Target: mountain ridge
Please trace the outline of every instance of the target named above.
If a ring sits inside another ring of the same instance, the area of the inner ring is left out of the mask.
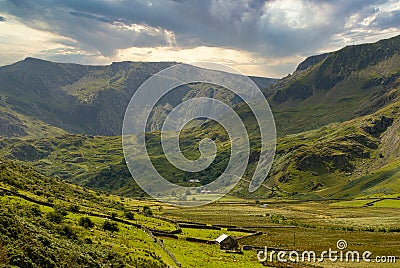
[[[124,113],[130,99],[138,87],[152,75],[177,63],[174,62],[137,62],[125,61],[103,66],[91,66],[67,63],[55,63],[34,58],[29,58],[8,66],[0,67],[0,93],[5,104],[14,111],[26,117],[30,117],[72,133],[83,133],[97,135],[120,135]],[[182,88],[166,100],[165,105],[182,100],[192,87],[187,86]],[[273,79],[254,77],[254,81],[263,88],[276,81]],[[208,96],[207,88],[199,89],[199,94]],[[0,133],[4,136],[12,136],[14,133]],[[168,111],[168,107],[160,107],[161,109]],[[233,100],[233,96],[227,100]]]
[[[282,134],[289,134],[311,129],[334,122],[349,120],[364,115],[373,113],[388,104],[396,101],[399,96],[398,92],[400,72],[400,57],[399,53],[400,35],[395,37],[379,41],[375,43],[349,46],[337,51],[327,54],[325,58],[303,70],[297,71],[273,84],[266,90],[273,93],[268,95],[270,103],[278,124],[278,131]]]

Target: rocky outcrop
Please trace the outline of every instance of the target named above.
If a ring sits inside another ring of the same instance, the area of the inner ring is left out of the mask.
[[[304,70],[316,64],[317,64],[323,60],[331,54],[332,53],[325,53],[323,54],[311,56],[307,58],[297,66],[296,71],[299,71]]]
[[[366,132],[374,136],[378,136],[382,133],[386,131],[388,127],[390,127],[393,123],[393,118],[390,118],[385,116],[381,116],[381,118],[377,120],[373,121],[371,125],[363,126],[362,129]]]

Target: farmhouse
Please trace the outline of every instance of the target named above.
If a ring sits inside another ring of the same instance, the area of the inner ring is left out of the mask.
[[[223,234],[214,240],[220,245],[220,249],[223,250],[232,250],[237,249],[239,245],[238,244],[237,240],[225,234]]]

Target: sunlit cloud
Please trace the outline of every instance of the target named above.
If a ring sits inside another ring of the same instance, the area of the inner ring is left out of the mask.
[[[186,63],[201,62],[216,62],[220,64],[226,65],[243,73],[262,76],[268,73],[270,77],[280,77],[282,72],[282,66],[288,65],[292,66],[300,61],[302,58],[301,56],[273,58],[271,57],[263,57],[255,53],[243,50],[239,50],[230,48],[212,47],[200,46],[202,47],[186,48],[162,47],[153,47],[139,48],[135,47],[119,50],[117,55],[114,58],[115,61],[129,60],[134,61],[174,61]]]
[[[366,42],[370,42],[400,34],[400,3],[396,0],[355,0],[351,1],[305,0],[237,0],[149,1],[135,0],[119,1],[93,0],[79,1],[13,0],[0,2],[0,65],[11,63],[29,56],[34,56],[57,61],[90,64],[106,64],[116,61],[128,60],[143,61],[175,61],[180,62],[211,61],[228,65],[248,74],[275,77],[283,76],[294,71],[298,63],[308,56],[338,49],[344,46]]]

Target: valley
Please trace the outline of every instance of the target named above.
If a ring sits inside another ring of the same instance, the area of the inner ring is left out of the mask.
[[[260,131],[254,116],[247,105],[231,92],[218,86],[196,83],[177,88],[158,103],[147,125],[146,144],[149,157],[158,172],[171,182],[188,187],[203,187],[217,178],[225,169],[229,161],[231,146],[228,133],[216,121],[200,119],[186,125],[180,134],[180,149],[188,159],[195,160],[200,156],[199,142],[206,137],[216,143],[217,157],[210,166],[199,172],[182,171],[168,162],[161,146],[160,126],[168,113],[182,101],[195,97],[213,97],[231,106],[244,123],[249,136],[250,156],[245,174],[236,187],[227,195],[215,202],[201,207],[175,207],[151,198],[135,182],[126,165],[120,136],[125,108],[138,86],[153,74],[177,63],[173,62],[117,62],[102,67],[52,62],[31,58],[0,68],[0,264],[10,267],[264,267],[257,259],[257,252],[266,246],[274,250],[297,251],[335,249],[337,240],[347,240],[349,250],[370,251],[376,256],[393,256],[400,259],[400,54],[400,35],[374,43],[351,46],[320,56],[311,57],[302,62],[294,73],[281,79],[251,77],[267,98],[274,114],[278,136],[273,166],[262,186],[255,192],[248,192],[249,183],[260,156]],[[320,262],[281,263],[275,260],[264,264],[268,267],[350,267],[347,263]],[[224,234],[233,237],[242,249],[239,253],[221,250],[215,239]],[[193,200],[210,197],[213,193],[203,194],[190,190],[181,196],[170,194],[170,200]],[[351,267],[377,267],[375,263],[352,263]],[[397,263],[385,263],[384,267],[398,267]]]

